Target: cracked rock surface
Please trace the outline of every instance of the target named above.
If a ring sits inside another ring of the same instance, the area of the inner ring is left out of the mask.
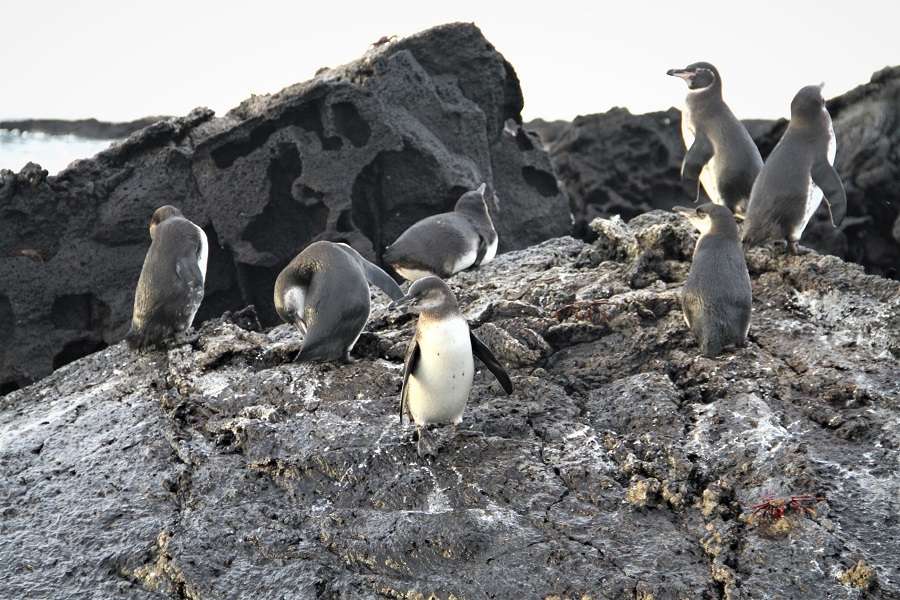
[[[263,331],[244,330],[227,317],[205,323],[195,344],[135,357],[121,343],[75,362],[0,401],[0,593],[3,597],[232,598],[742,598],[900,598],[900,368],[900,283],[864,274],[861,267],[816,254],[788,258],[761,247],[749,253],[755,307],[748,347],[715,360],[701,358],[678,309],[678,286],[687,273],[694,234],[674,216],[655,211],[624,224],[620,220],[594,221],[595,244],[562,237],[501,256],[478,271],[462,273],[450,281],[472,325],[510,369],[516,392],[506,397],[489,374],[479,370],[459,437],[437,429],[438,458],[430,463],[417,458],[410,425],[399,426],[397,414],[403,352],[415,321],[388,312],[379,293],[352,366],[293,364],[300,336],[286,325]],[[814,514],[791,513],[770,523],[749,509],[764,496],[820,495]]]
[[[156,207],[172,203],[206,231],[210,244],[206,292],[196,323],[254,304],[264,325],[277,324],[272,298],[276,275],[304,246],[321,239],[347,242],[369,259],[378,260],[383,249],[419,218],[450,210],[460,195],[486,181],[498,193],[500,210],[493,215],[502,253],[570,232],[567,198],[558,188],[549,159],[539,142],[514,125],[521,122],[522,94],[515,70],[472,23],[444,25],[367,51],[358,61],[320,71],[314,78],[271,95],[253,96],[220,118],[202,107],[185,116],[156,122],[95,157],[76,162],[55,177],[31,163],[19,173],[0,171],[0,339],[10,342],[0,347],[0,394],[25,386],[70,361],[120,341],[129,326],[135,287],[149,243],[148,222]]]

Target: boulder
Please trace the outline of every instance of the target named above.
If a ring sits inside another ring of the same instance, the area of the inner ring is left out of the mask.
[[[353,365],[310,365],[290,362],[302,340],[287,324],[261,332],[249,313],[206,321],[193,344],[135,356],[120,343],[64,366],[44,380],[0,399],[0,553],[5,594],[10,597],[225,598],[847,598],[896,598],[900,592],[900,523],[896,518],[900,437],[900,282],[864,274],[861,267],[819,254],[786,257],[758,247],[748,255],[755,297],[749,345],[714,360],[701,357],[679,311],[677,286],[687,272],[695,234],[673,215],[656,211],[631,220],[594,221],[595,243],[564,237],[500,256],[482,269],[461,274],[450,281],[470,322],[510,370],[515,392],[507,397],[487,370],[480,367],[458,437],[442,426],[433,432],[440,452],[433,462],[417,458],[411,426],[397,418],[403,351],[413,332],[414,318],[385,311],[386,298],[375,292],[372,319],[359,341]],[[753,506],[807,494],[812,498],[776,520]]]
[[[461,193],[486,181],[500,197],[500,211],[494,216],[503,252],[570,232],[567,197],[557,187],[548,156],[538,143],[523,147],[516,134],[523,102],[516,72],[472,24],[450,24],[373,48],[354,63],[320,71],[313,79],[272,95],[254,96],[219,119],[208,109],[197,109],[184,117],[159,121],[91,159],[77,161],[54,178],[34,164],[19,173],[0,172],[0,304],[0,392],[15,389],[80,356],[117,342],[127,330],[135,286],[149,241],[147,227],[154,208],[173,203],[206,231],[211,245],[205,298],[197,323],[253,303],[264,325],[277,323],[271,296],[276,275],[294,255],[314,240],[346,241],[372,260],[408,226],[427,215],[450,210]]]
[[[578,235],[591,237],[587,226],[594,217],[618,214],[627,220],[652,208],[668,209],[677,204],[690,204],[694,196],[680,182],[680,167],[684,152],[680,131],[680,113],[677,109],[634,116],[625,109],[617,108],[605,113],[578,117],[565,128],[560,122],[533,121],[526,126],[537,131],[548,148],[558,177],[568,194]],[[900,67],[891,67],[875,73],[870,82],[827,102],[833,119],[838,145],[836,164],[848,194],[848,217],[839,229],[832,227],[824,203],[808,226],[801,243],[820,251],[862,264],[868,272],[900,279],[900,183],[900,162],[896,159],[900,149]],[[765,159],[786,129],[787,120],[757,120],[744,121]]]

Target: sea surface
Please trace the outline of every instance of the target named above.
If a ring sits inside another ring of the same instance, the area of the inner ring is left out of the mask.
[[[77,159],[88,158],[109,147],[113,140],[93,140],[70,135],[50,135],[42,133],[0,129],[0,169],[7,169],[17,172],[29,162],[38,163],[52,175],[56,174]]]

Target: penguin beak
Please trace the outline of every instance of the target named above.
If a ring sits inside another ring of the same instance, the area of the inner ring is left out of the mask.
[[[696,75],[695,71],[686,69],[669,69],[666,74],[669,76],[672,76],[680,78],[686,81],[690,81]]]
[[[392,302],[388,306],[388,310],[393,310],[404,309],[408,307],[414,298],[408,294]]]
[[[676,206],[672,208],[672,211],[679,215],[683,217],[690,218],[696,216],[696,212],[694,209],[680,206]]]
[[[483,198],[485,194],[487,185],[484,181],[476,190],[482,197]]]

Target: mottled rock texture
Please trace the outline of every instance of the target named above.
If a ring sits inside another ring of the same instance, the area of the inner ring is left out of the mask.
[[[149,241],[147,227],[154,208],[173,203],[207,232],[211,246],[206,294],[197,322],[254,303],[264,324],[276,323],[271,293],[277,274],[294,255],[315,239],[346,241],[372,260],[415,220],[451,209],[460,194],[486,181],[500,196],[500,212],[494,216],[503,252],[570,232],[567,197],[558,189],[547,154],[525,134],[505,133],[505,122],[521,123],[522,95],[514,69],[471,24],[451,24],[371,49],[359,61],[319,72],[315,78],[272,95],[252,97],[220,119],[200,108],[185,117],[157,122],[92,159],[78,161],[54,178],[34,164],[19,173],[0,172],[0,334],[0,392],[17,388],[78,357],[118,341],[124,335],[131,313],[133,291]]]
[[[748,255],[755,299],[749,347],[715,360],[700,358],[678,308],[678,286],[687,273],[695,235],[672,215],[655,212],[631,220],[595,221],[593,244],[564,237],[500,256],[491,264],[450,281],[473,327],[509,367],[517,391],[507,398],[484,370],[478,374],[459,438],[439,429],[440,454],[433,463],[417,458],[410,425],[399,426],[397,415],[402,355],[415,321],[386,312],[381,294],[350,366],[291,364],[301,339],[285,324],[264,332],[241,329],[249,315],[206,322],[195,344],[135,357],[121,343],[68,365],[34,385],[0,399],[0,595],[11,598],[506,598],[627,599],[900,598],[900,379],[900,282],[863,274],[862,267],[817,254],[788,258],[761,247]],[[773,523],[753,516],[750,506],[766,495],[822,495],[813,515],[792,513]]]
[[[693,197],[680,181],[680,167],[684,152],[680,131],[680,113],[677,109],[634,116],[625,109],[617,108],[605,113],[578,117],[566,128],[562,122],[533,121],[526,126],[538,132],[550,151],[556,171],[570,198],[577,234],[590,237],[591,233],[587,226],[594,217],[620,214],[625,220],[654,208],[667,209],[674,205],[691,203]],[[870,82],[829,101],[828,108],[833,118],[838,145],[836,167],[842,178],[848,195],[848,217],[838,231],[832,227],[824,204],[806,230],[802,244],[863,265],[868,272],[900,279],[900,95],[900,66],[874,73]],[[784,132],[787,122],[781,121],[751,120],[746,123],[763,156],[767,157]],[[791,99],[785,98],[786,109]]]

